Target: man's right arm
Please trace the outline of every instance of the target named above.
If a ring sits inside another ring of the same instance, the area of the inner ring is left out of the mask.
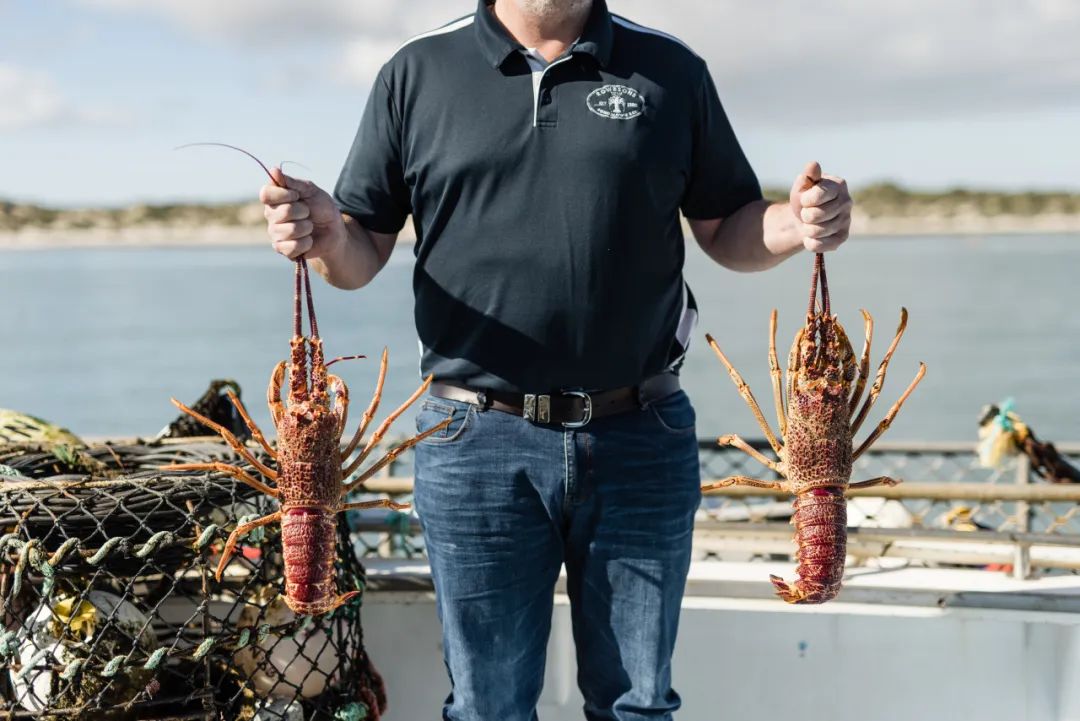
[[[266,184],[260,192],[269,233],[276,251],[293,260],[303,255],[311,261],[311,267],[333,286],[349,290],[361,288],[369,283],[387,262],[396,244],[397,234],[376,233],[365,228],[351,216],[341,214],[330,195],[311,182],[288,177],[275,167],[272,172],[277,184]]]

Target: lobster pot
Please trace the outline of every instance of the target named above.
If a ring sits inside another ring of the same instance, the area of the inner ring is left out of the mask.
[[[213,576],[227,534],[238,524],[273,511],[275,502],[224,475],[160,470],[171,463],[237,462],[229,450],[217,441],[101,446],[78,450],[65,446],[0,445],[0,640],[0,708],[3,718],[112,719],[257,719],[262,720],[377,719],[386,700],[381,681],[365,655],[359,615],[361,595],[331,615],[295,618],[284,603],[279,527],[271,525],[243,538],[220,583]],[[341,593],[364,589],[365,577],[341,518],[336,575]]]

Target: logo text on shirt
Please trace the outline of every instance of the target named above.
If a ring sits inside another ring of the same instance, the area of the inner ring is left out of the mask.
[[[601,117],[618,120],[629,120],[642,115],[645,103],[643,96],[632,88],[622,85],[605,85],[590,93],[585,100],[590,111]]]

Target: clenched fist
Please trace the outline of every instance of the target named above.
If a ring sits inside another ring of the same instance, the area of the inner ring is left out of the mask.
[[[804,248],[813,252],[825,252],[837,249],[849,236],[853,203],[845,180],[836,176],[823,174],[819,163],[811,161],[793,184],[789,197],[789,206],[801,225]]]
[[[345,240],[346,236],[342,216],[328,193],[309,181],[292,178],[283,174],[279,167],[270,171],[278,185],[268,184],[260,189],[260,200],[264,205],[264,213],[268,226],[268,232],[275,250],[290,259],[295,259],[302,255],[309,259],[319,258],[334,252]]]

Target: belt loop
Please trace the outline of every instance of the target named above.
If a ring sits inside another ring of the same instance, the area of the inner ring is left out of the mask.
[[[477,391],[476,396],[477,405],[481,411],[486,411],[489,407],[489,403],[488,398],[486,392],[482,391]]]
[[[645,399],[645,384],[643,383],[637,386],[636,386],[634,390],[637,403],[640,410],[644,410],[649,406]]]

